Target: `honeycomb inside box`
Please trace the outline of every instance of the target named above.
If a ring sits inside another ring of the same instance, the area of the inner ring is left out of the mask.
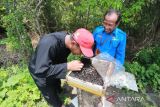
[[[71,71],[68,73],[66,78],[69,85],[73,87],[76,87],[83,90],[99,96],[103,96],[105,91],[104,90],[103,85],[103,81],[101,77],[96,70],[91,64],[90,60],[85,58],[82,58],[81,60],[83,64],[84,62],[84,66],[81,71]]]

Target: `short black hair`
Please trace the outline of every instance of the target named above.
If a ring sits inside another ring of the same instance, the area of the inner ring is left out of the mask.
[[[117,10],[113,9],[109,9],[109,11],[108,9],[104,15],[104,20],[106,15],[111,15],[112,13],[116,13],[118,17],[117,21],[116,22],[117,25],[120,21],[121,19],[121,12]]]

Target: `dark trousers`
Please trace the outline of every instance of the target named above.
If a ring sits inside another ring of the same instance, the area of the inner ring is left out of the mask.
[[[39,84],[37,81],[38,78],[31,74],[37,86],[41,92],[43,96],[50,106],[51,105],[53,107],[60,107],[62,106],[62,102],[59,97],[59,95],[62,89],[61,88],[61,83],[60,79],[48,78],[46,80],[46,84],[44,86]]]

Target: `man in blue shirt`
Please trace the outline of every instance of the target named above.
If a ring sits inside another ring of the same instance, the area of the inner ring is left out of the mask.
[[[99,26],[94,29],[93,33],[95,44],[94,51],[96,55],[103,52],[107,52],[108,54],[112,56],[119,61],[122,65],[124,64],[125,56],[126,40],[126,33],[117,27],[119,24],[121,17],[121,13],[113,9],[109,9],[111,10],[107,11],[105,15],[104,14],[103,26]]]

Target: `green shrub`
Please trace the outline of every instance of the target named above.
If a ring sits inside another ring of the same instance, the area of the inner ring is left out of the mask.
[[[28,71],[27,66],[20,67],[16,66],[11,66],[6,69],[2,68],[0,70],[0,106],[3,107],[20,107],[24,106],[29,107],[48,107],[48,106],[45,101],[43,101],[39,91],[35,85],[35,84],[32,79]]]
[[[143,49],[139,51],[136,55],[135,61],[136,60],[137,61],[142,65],[147,66],[153,63],[152,55],[153,53],[153,51],[150,47],[149,49],[147,48],[145,49]]]
[[[146,67],[141,65],[137,62],[133,62],[131,63],[125,63],[126,71],[130,72],[135,75],[136,81],[140,92],[150,92],[148,93],[159,92],[160,90],[160,66],[159,66],[156,64],[151,64],[147,66],[149,67],[145,68]]]
[[[6,49],[9,51],[17,52],[17,53],[21,54],[21,59],[24,58],[22,59],[27,59],[30,54],[32,50],[32,46],[31,45],[29,36],[25,27],[24,24],[23,20],[24,16],[24,12],[21,11],[21,10],[18,10],[14,11],[14,12],[4,16],[2,19],[3,21],[3,28],[4,26],[6,30],[7,38],[6,37],[4,41],[3,39],[3,44],[7,45],[6,46]]]
[[[160,67],[160,46],[157,46],[152,49],[154,49],[153,52],[152,57],[153,55],[153,62],[159,65]]]
[[[145,76],[147,83],[147,85],[149,90],[146,91],[153,92],[151,91],[155,92],[159,92],[160,90],[160,66],[159,66],[156,64],[151,64],[147,70],[146,71]]]
[[[145,68],[138,63],[139,62],[127,63],[126,61],[125,65],[126,71],[130,72],[135,75],[136,80],[138,87],[139,91],[144,92],[145,90],[146,85],[145,78],[144,73],[145,75]]]
[[[145,48],[141,50],[136,54],[135,61],[137,61],[143,66],[148,67],[152,64],[154,63],[159,65],[160,67],[160,47],[158,46],[154,46],[156,47],[151,47]]]

